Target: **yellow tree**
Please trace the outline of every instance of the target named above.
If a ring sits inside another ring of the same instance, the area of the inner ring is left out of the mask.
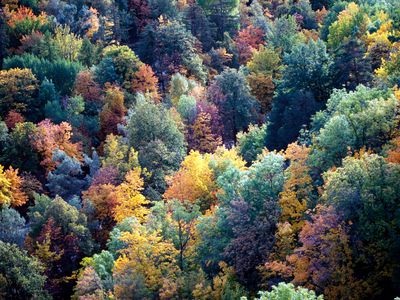
[[[179,275],[179,270],[176,259],[178,253],[171,241],[165,240],[164,241],[159,231],[152,231],[135,221],[131,232],[124,232],[120,238],[127,246],[125,249],[121,250],[121,254],[114,264],[113,276],[115,281],[114,290],[115,297],[118,299],[125,299],[129,298],[133,295],[138,295],[140,298],[140,293],[144,291],[151,294],[150,298],[171,299],[177,294],[177,278]]]
[[[221,174],[229,167],[231,166],[243,171],[246,169],[246,161],[239,155],[237,150],[234,148],[228,149],[224,147],[226,146],[222,146],[217,148],[215,152],[211,156],[210,165],[214,172],[215,178],[216,178]]]
[[[135,151],[133,147],[129,147],[126,143],[123,142],[123,138],[117,135],[109,134],[106,139],[103,150],[104,154],[102,161],[102,167],[104,168],[111,167],[116,167],[121,175],[121,181],[127,172],[139,166],[138,156],[138,152]]]
[[[387,14],[382,11],[379,11],[376,17],[377,19],[375,23],[379,23],[380,27],[375,31],[371,33],[367,30],[366,37],[367,52],[366,54],[371,60],[372,65],[374,70],[381,66],[383,60],[388,58],[392,45],[391,39],[394,31],[393,30],[392,21]]]
[[[182,201],[188,200],[193,203],[198,201],[201,207],[209,207],[210,203],[212,200],[212,192],[214,191],[215,185],[213,177],[213,172],[209,166],[210,158],[208,155],[203,155],[196,151],[191,151],[181,164],[181,167],[175,175],[171,178],[169,178],[170,186],[164,194],[165,199],[176,199]]]
[[[146,205],[150,202],[140,193],[143,189],[144,182],[140,175],[141,175],[141,168],[136,168],[128,172],[125,177],[125,181],[117,187],[116,192],[118,200],[118,204],[114,207],[113,212],[114,217],[115,221],[120,222],[124,219],[128,217],[136,217],[140,222],[144,222],[149,211]]]
[[[6,206],[10,204],[11,193],[10,190],[11,184],[9,180],[4,172],[4,168],[1,164],[0,167],[0,206]]]
[[[9,206],[16,207],[24,205],[28,200],[28,196],[21,190],[22,180],[18,175],[18,169],[13,169],[10,165],[9,169],[4,171],[4,167],[0,164],[0,208],[5,206]]]
[[[56,48],[59,53],[63,58],[67,60],[74,61],[78,59],[79,52],[82,46],[82,39],[73,33],[68,26],[58,26],[55,30],[55,34],[53,40]]]
[[[12,207],[16,207],[24,205],[28,200],[28,196],[23,192],[21,188],[22,184],[22,179],[18,175],[18,169],[14,169],[10,166],[8,170],[5,171],[5,175],[8,180],[10,183],[10,190],[11,198],[10,196],[11,203],[10,203]]]
[[[38,81],[30,69],[25,69],[15,68],[13,69],[0,71],[0,113],[4,116],[12,109],[19,111],[30,111],[33,107],[37,106],[37,100],[36,96],[38,88]]]
[[[127,110],[124,104],[124,94],[120,88],[116,86],[109,86],[106,92],[105,99],[104,98],[105,104],[102,110],[99,115],[100,121],[101,137],[104,137],[111,133],[116,134],[118,133],[118,124],[124,124],[125,120],[124,121],[125,114]]]
[[[346,9],[340,12],[336,21],[329,27],[328,44],[328,48],[335,49],[339,46],[345,42],[349,40],[349,38],[354,37],[354,30],[358,29],[356,37],[362,37],[366,33],[368,24],[370,20],[363,10],[356,4],[356,3],[352,2],[347,5]]]
[[[304,223],[303,216],[308,204],[312,190],[312,180],[309,174],[309,169],[307,165],[307,160],[310,149],[305,146],[299,145],[296,143],[292,143],[287,148],[284,157],[290,161],[290,166],[286,169],[287,178],[284,184],[283,190],[280,194],[279,203],[281,207],[281,211],[280,222],[289,222],[292,226],[293,232],[298,232],[302,227]]]

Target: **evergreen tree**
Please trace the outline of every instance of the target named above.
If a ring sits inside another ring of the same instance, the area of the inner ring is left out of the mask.
[[[249,124],[256,121],[258,116],[259,106],[257,101],[250,93],[250,89],[245,77],[239,70],[239,72],[234,69],[225,69],[222,73],[215,77],[214,81],[209,88],[209,98],[218,107],[224,127],[224,140],[228,142],[235,141],[237,133],[247,128]]]
[[[79,196],[82,190],[86,188],[88,184],[88,179],[82,170],[80,162],[74,158],[69,157],[65,152],[59,150],[53,151],[53,160],[57,165],[56,169],[48,174],[47,178],[48,182],[47,186],[49,190],[54,196],[58,195],[67,201],[71,201],[74,196]]]
[[[366,51],[362,41],[361,41],[356,38],[351,38],[337,49],[334,54],[334,68],[335,72],[334,77],[334,81],[337,88],[341,88],[343,87],[350,90],[354,90],[359,84],[368,84],[372,78],[372,70],[370,58],[364,54]]]
[[[1,283],[0,290],[1,294],[8,299],[28,299],[32,298],[43,299],[50,299],[49,294],[45,291],[44,286],[46,278],[43,274],[43,267],[36,258],[29,256],[24,250],[20,250],[16,245],[11,244],[0,241],[0,279]]]
[[[179,130],[169,111],[157,104],[155,104],[143,98],[137,98],[137,102],[135,106],[129,113],[126,127],[129,143],[139,154],[139,162],[141,166],[151,172],[151,176],[147,182],[147,187],[146,192],[149,198],[157,199],[161,193],[165,191],[165,181],[164,177],[177,169],[185,154],[184,136]]]
[[[273,101],[272,110],[267,127],[266,140],[265,138],[266,147],[271,150],[276,149],[284,149],[289,144],[295,141],[299,135],[299,132],[303,125],[308,125],[311,117],[322,106],[315,99],[313,93],[306,91],[298,91],[296,92],[277,96]]]

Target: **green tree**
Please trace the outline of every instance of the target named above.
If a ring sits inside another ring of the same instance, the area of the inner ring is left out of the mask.
[[[0,212],[0,240],[5,243],[16,244],[21,247],[23,244],[27,231],[25,219],[15,210],[11,208],[3,208]]]
[[[276,18],[270,31],[267,36],[274,48],[279,49],[284,53],[287,53],[291,51],[292,47],[301,41],[301,37],[298,33],[298,25],[294,16],[289,15]]]
[[[224,141],[235,141],[238,132],[246,129],[249,124],[255,122],[258,116],[259,106],[258,102],[250,93],[250,88],[243,73],[234,69],[225,69],[221,74],[217,75],[209,88],[209,98],[218,107],[224,127]]]
[[[223,40],[225,32],[232,34],[239,28],[239,0],[231,0],[227,1],[219,0],[200,0],[198,3],[204,10],[213,26],[216,30],[215,39],[219,41]]]
[[[55,28],[55,33],[53,38],[55,46],[60,57],[61,57],[69,61],[76,61],[80,52],[82,45],[82,39],[78,37],[78,36],[71,32],[70,28],[67,26],[59,26]]]
[[[32,73],[32,71],[26,68],[23,69],[17,68],[6,70],[0,70],[0,96],[1,100],[0,105],[0,115],[4,116],[12,109],[16,109],[26,113],[31,118],[33,117],[28,114],[36,111],[35,108],[39,108],[35,99],[37,95],[38,85],[36,77]]]
[[[103,57],[103,60],[108,58],[112,60],[114,68],[116,73],[123,81],[119,83],[129,86],[133,78],[134,72],[138,71],[139,67],[142,63],[133,51],[127,46],[122,46],[112,45],[103,49],[102,53]]]
[[[284,55],[283,62],[285,67],[282,73],[282,80],[279,86],[279,93],[292,93],[300,90],[312,92],[318,101],[325,101],[329,96],[331,87],[332,73],[332,69],[331,68],[333,63],[332,59],[326,50],[326,47],[323,41],[319,40],[315,42],[311,39],[306,43],[301,43],[293,46],[292,51]]]
[[[21,250],[15,245],[10,244],[0,241],[0,294],[7,299],[51,299],[44,289],[44,286],[46,278],[43,274],[43,266],[39,263],[37,259],[30,257],[25,251]]]
[[[147,181],[147,189],[146,193],[152,193],[147,195],[151,198],[159,198],[165,189],[165,175],[171,174],[171,172],[178,169],[180,164],[184,157],[186,149],[183,135],[179,130],[169,111],[162,107],[143,98],[137,98],[137,102],[134,108],[129,112],[126,130],[130,147],[133,147],[138,153],[139,162],[141,166],[151,172],[151,176]]]
[[[1,160],[4,164],[11,165],[23,171],[31,172],[34,174],[39,174],[41,171],[40,163],[38,153],[34,148],[32,144],[32,137],[37,133],[37,128],[35,124],[30,122],[24,122],[22,123],[17,123],[13,131],[8,135],[4,145],[3,154]],[[18,160],[14,159],[18,156]]]
[[[382,145],[393,137],[396,125],[395,112],[398,106],[398,102],[391,92],[367,87],[360,85],[355,91],[349,92],[342,90],[335,90],[329,99],[325,110],[317,113],[313,118],[312,129],[316,134],[313,144],[311,156],[314,165],[325,170],[334,165],[339,166],[343,158],[350,152],[357,151],[363,147],[379,150]]]
[[[19,68],[29,68],[38,80],[42,81],[46,78],[53,82],[58,92],[62,95],[67,95],[71,93],[74,85],[77,74],[83,69],[81,63],[68,61],[64,59],[59,59],[52,61],[29,54],[26,53],[21,56],[13,56],[4,60],[4,69]]]
[[[299,135],[299,132],[304,125],[308,125],[311,117],[322,105],[316,101],[313,93],[299,90],[289,94],[278,95],[273,101],[271,113],[269,117],[269,123],[267,126],[267,131],[265,140],[266,146],[269,150],[278,149],[284,149],[289,144],[295,141]]]
[[[263,124],[262,126],[250,125],[247,132],[239,132],[237,136],[237,143],[239,151],[242,157],[249,163],[255,161],[258,155],[261,154],[264,147],[267,124]]]
[[[269,292],[259,292],[259,298],[255,298],[255,300],[284,300],[288,299],[295,300],[322,300],[324,299],[323,295],[316,296],[315,292],[302,287],[295,287],[293,284],[289,283],[280,282],[276,287],[276,285],[272,286],[272,290]]]
[[[355,261],[356,270],[362,270],[359,275],[372,289],[365,291],[369,297],[383,295],[394,295],[397,283],[396,274],[399,261],[397,255],[400,246],[397,237],[399,232],[398,197],[400,190],[397,183],[400,177],[400,165],[386,162],[384,158],[374,154],[361,153],[354,157],[347,157],[343,162],[343,166],[334,171],[330,171],[324,174],[325,184],[322,199],[343,213],[345,223],[351,221],[350,233],[353,244],[353,250],[356,254]]]
[[[337,88],[345,88],[353,91],[359,84],[368,84],[372,79],[372,69],[370,57],[366,55],[366,47],[361,40],[354,38],[350,38],[349,40],[341,44],[334,52],[334,70],[335,70],[333,78]]]

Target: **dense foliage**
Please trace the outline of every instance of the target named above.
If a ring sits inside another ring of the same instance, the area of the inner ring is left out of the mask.
[[[199,300],[268,299],[285,300],[394,299],[400,292],[400,0],[98,0],[1,0],[0,15],[0,299],[74,299],[78,300],[135,299],[195,299]]]

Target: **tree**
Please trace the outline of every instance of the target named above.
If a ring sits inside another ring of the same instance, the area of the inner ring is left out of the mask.
[[[251,88],[251,92],[258,100],[261,106],[261,111],[264,113],[270,110],[271,103],[275,88],[275,85],[273,81],[280,78],[280,73],[282,68],[280,64],[281,60],[278,52],[269,47],[260,46],[258,50],[253,52],[253,55],[250,61],[246,65],[250,73],[247,78]]]
[[[216,76],[208,91],[210,100],[219,108],[219,112],[225,129],[224,136],[224,141],[234,141],[238,132],[247,128],[250,123],[256,120],[258,109],[258,104],[254,97],[250,93],[250,89],[243,74],[233,69],[226,69],[220,74]]]
[[[11,110],[7,115],[4,121],[9,129],[14,129],[17,123],[22,123],[26,120],[25,119],[22,114],[14,110]]]
[[[186,95],[188,95],[193,88],[194,82],[190,80],[186,77],[180,73],[176,73],[171,76],[171,77],[169,89],[169,93],[171,98],[171,100],[174,106],[178,106],[177,105],[181,96]]]
[[[287,175],[283,188],[283,190],[280,194],[279,204],[281,208],[280,222],[290,222],[293,232],[296,233],[303,227],[306,209],[311,206],[312,195],[313,189],[311,176],[309,175],[310,169],[307,165],[308,156],[310,152],[310,148],[296,143],[291,143],[287,148],[285,152],[285,158],[290,161],[290,166],[285,171]]]
[[[144,94],[148,94],[153,99],[160,102],[160,96],[158,93],[158,79],[155,75],[152,69],[149,65],[144,64],[139,67],[138,71],[134,73],[134,78],[132,84],[132,91],[137,92]]]
[[[365,34],[369,20],[367,15],[363,9],[355,3],[351,2],[343,10],[338,13],[337,19],[329,26],[328,43],[328,49],[335,50],[342,44],[348,42],[352,38],[361,38],[361,36]]]
[[[58,125],[53,124],[50,120],[46,119],[38,124],[38,127],[33,140],[32,141],[34,148],[41,154],[42,158],[41,165],[45,167],[47,171],[51,171],[55,168],[56,164],[53,160],[52,162],[53,151],[57,149],[64,151],[68,156],[81,160],[80,144],[71,142],[70,139],[72,135],[71,131],[71,127],[68,123],[64,122]]]
[[[22,182],[21,178],[18,176],[18,169],[14,170],[11,166],[6,170],[4,172],[4,167],[0,164],[0,182],[2,183],[0,191],[0,205],[3,207],[7,207],[9,206],[16,207],[24,205],[28,200],[27,195],[23,192],[21,188]]]
[[[10,41],[14,46],[19,44],[18,42],[22,36],[29,34],[36,31],[44,30],[48,22],[47,14],[43,12],[38,16],[34,14],[31,8],[20,5],[17,9],[13,10],[9,10],[6,12],[7,24],[9,28],[11,37]]]
[[[321,106],[314,97],[313,93],[305,91],[296,91],[296,92],[277,96],[273,101],[272,110],[269,119],[269,123],[267,126],[267,131],[265,140],[267,149],[284,149],[288,144],[293,142],[297,139],[299,132],[303,125],[308,125],[311,117]]]
[[[184,200],[169,200],[165,203],[159,202],[152,208],[150,217],[155,226],[161,226],[161,233],[164,238],[173,242],[176,250],[178,251],[177,260],[178,265],[181,271],[187,274],[184,276],[189,276],[190,271],[197,271],[197,265],[195,262],[194,249],[196,238],[196,220],[201,215],[199,206]]]
[[[55,296],[64,295],[72,290],[73,282],[64,280],[73,274],[79,267],[79,263],[82,258],[91,254],[93,247],[92,239],[88,228],[86,215],[73,206],[69,204],[59,197],[52,200],[46,196],[35,195],[35,205],[29,208],[28,214],[31,224],[30,232],[27,240],[27,244],[30,252],[39,257],[46,266],[46,273],[50,279],[47,283],[48,287]]]
[[[182,201],[182,202],[187,201],[198,204],[203,209],[208,209],[214,200],[212,194],[215,189],[215,185],[213,177],[213,172],[209,166],[210,158],[208,155],[203,155],[196,151],[191,151],[181,164],[181,167],[173,177],[169,179],[170,185],[164,194],[164,198],[169,199],[176,199]]]
[[[372,78],[372,71],[371,60],[366,54],[365,48],[363,42],[354,38],[350,38],[348,41],[340,45],[336,50],[334,54],[334,68],[335,72],[334,76],[335,86],[338,88],[346,88],[353,91],[359,84],[369,84]]]
[[[352,245],[354,251],[359,259],[355,260],[355,266],[358,276],[365,281],[368,286],[376,287],[365,291],[367,298],[370,293],[377,295],[384,293],[395,294],[396,281],[393,267],[398,263],[395,254],[399,247],[395,237],[399,229],[397,225],[398,217],[395,212],[398,208],[396,199],[400,189],[396,183],[400,175],[400,170],[397,164],[387,163],[384,158],[375,154],[361,153],[353,157],[347,157],[343,162],[343,166],[334,171],[327,172],[324,177],[325,184],[324,188],[323,199],[327,203],[334,206],[336,210],[342,212],[345,223],[351,220],[352,225],[349,232],[351,238],[355,240]],[[384,281],[388,283],[387,290],[383,291],[380,284]],[[385,273],[377,272],[385,269]]]
[[[124,95],[121,89],[115,86],[112,86],[107,89],[104,101],[105,103],[102,110],[99,115],[100,121],[101,135],[104,137],[111,133],[116,135],[118,132],[118,124],[124,124],[124,118],[126,113],[126,109],[124,103]]]
[[[197,109],[196,100],[193,96],[181,95],[177,104],[177,110],[182,118],[183,118],[186,124],[193,124],[197,114]]]
[[[56,123],[60,123],[66,119],[66,115],[61,105],[60,98],[58,94],[52,81],[48,81],[46,77],[42,82],[39,89],[39,94],[38,98],[40,102],[44,104],[43,111],[45,117],[49,118]]]
[[[306,43],[300,43],[292,47],[292,52],[284,54],[283,63],[285,67],[282,73],[282,80],[279,86],[279,93],[292,93],[300,90],[313,93],[317,101],[325,101],[329,97],[331,85],[331,69],[333,62],[329,54],[327,53],[325,44],[322,40],[315,41],[311,39]]]
[[[177,169],[185,154],[184,136],[178,129],[176,124],[172,118],[171,113],[161,106],[149,101],[139,98],[134,108],[128,116],[127,127],[128,144],[138,152],[140,166],[147,169],[151,174],[148,183],[146,195],[151,199],[158,196],[165,191],[165,185],[164,176]],[[152,190],[156,193],[151,196],[147,193]]]
[[[138,71],[138,70],[142,63],[133,51],[127,46],[123,46],[111,45],[103,49],[102,53],[103,57],[103,61],[106,59],[111,59],[113,65],[116,73],[121,79],[120,83],[127,87],[129,87],[132,80],[134,72]]]
[[[81,264],[84,269],[83,272],[87,268],[91,268],[95,271],[90,273],[95,277],[99,278],[102,288],[106,291],[112,289],[113,285],[113,280],[112,276],[115,259],[114,256],[118,258],[119,254],[113,252],[113,253],[107,250],[103,250],[99,253],[95,254],[91,257],[87,257],[82,260]],[[122,223],[118,223],[113,231],[120,227]],[[108,246],[110,243],[108,241]]]
[[[77,159],[69,157],[66,153],[60,150],[55,150],[53,153],[53,160],[56,164],[55,170],[48,173],[47,178],[48,182],[47,187],[53,196],[60,196],[67,201],[71,201],[74,196],[79,196],[81,192],[88,184],[88,179],[82,170],[81,163]]]
[[[233,266],[240,281],[245,283],[247,287],[252,287],[256,284],[258,275],[256,269],[258,265],[266,260],[272,250],[276,225],[279,215],[278,196],[282,189],[284,179],[283,174],[283,156],[273,153],[267,153],[247,170],[227,164],[227,158],[224,159],[224,164],[228,166],[221,172],[217,172],[217,183],[220,189],[217,195],[219,204],[213,215],[200,219],[198,227],[200,242],[198,250],[201,262],[205,264],[210,271],[214,272],[219,261],[223,260]]]
[[[93,267],[90,266],[85,268],[79,278],[78,278],[76,286],[74,288],[75,291],[74,296],[78,299],[94,299],[103,300],[105,297],[102,284],[100,279]]]
[[[262,153],[264,146],[266,130],[267,127],[265,123],[262,126],[250,125],[247,132],[239,132],[237,136],[237,143],[238,149],[241,155],[249,164],[257,159],[257,156]]]
[[[116,192],[116,186],[109,183],[103,184],[91,185],[88,190],[82,193],[83,203],[83,209],[88,210],[93,206],[94,210],[93,214],[95,219],[99,222],[99,227],[96,239],[104,243],[107,239],[107,234],[115,224],[115,221],[113,217],[115,208],[119,204],[119,200],[118,196]]]
[[[130,0],[128,6],[129,4],[129,11],[132,16],[133,20],[133,25],[134,29],[133,29],[135,37],[138,37],[143,30],[146,25],[150,22],[150,13],[151,13],[148,1],[140,0]]]
[[[294,45],[295,45],[301,41],[301,38],[298,32],[298,25],[294,16],[290,15],[285,15],[287,16],[282,16],[274,20],[271,30],[267,36],[271,43],[274,48],[279,49],[284,53],[289,53]]]
[[[10,203],[11,191],[10,193],[11,184],[9,180],[6,176],[4,172],[4,167],[0,165],[0,181],[1,185],[0,194],[0,202],[2,206],[8,206]]]
[[[400,164],[400,137],[396,137],[390,141],[386,151],[387,157],[386,159],[388,162]]]
[[[27,231],[25,219],[15,210],[11,208],[3,208],[0,212],[0,240],[6,243],[15,244],[22,248]]]
[[[74,87],[74,95],[81,95],[86,101],[98,103],[102,103],[102,96],[100,87],[94,80],[92,72],[88,71],[89,70],[85,70],[78,73],[76,79]]]
[[[97,54],[98,52],[98,47],[97,47],[91,43],[88,37],[84,37],[82,43],[79,54],[78,55],[78,59],[84,66],[88,67],[92,67],[98,60]]]
[[[13,207],[18,207],[23,205],[28,201],[28,197],[22,189],[22,179],[18,174],[18,169],[14,169],[11,165],[4,173],[5,177],[6,177],[10,184],[9,190],[10,196],[10,200],[9,204]]]
[[[135,295],[140,298],[147,297],[158,297],[166,299],[172,297],[177,294],[177,286],[173,284],[177,277],[178,269],[176,261],[177,251],[172,243],[163,239],[158,231],[150,230],[136,222],[132,223],[133,228],[132,232],[126,232],[121,236],[121,240],[126,243],[127,247],[121,250],[121,255],[116,261],[114,267],[114,281],[115,279],[114,293],[117,298],[123,298]]]
[[[191,127],[192,133],[188,141],[190,149],[199,151],[201,153],[213,153],[217,148],[217,147],[222,145],[222,139],[220,135],[216,133],[212,132],[212,124],[211,115],[206,112],[199,112],[196,119]]]
[[[241,298],[242,299],[246,293],[246,291],[244,287],[238,283],[234,268],[229,266],[224,262],[222,261],[218,264],[221,270],[217,275],[212,278],[212,282],[208,285],[201,282],[196,285],[192,293],[195,299],[217,299],[224,300]]]
[[[393,136],[395,123],[394,116],[398,102],[394,96],[389,92],[366,87],[361,85],[354,92],[347,92],[344,90],[335,90],[328,101],[326,110],[319,112],[313,117],[312,130],[317,132],[311,153],[312,165],[326,170],[334,165],[339,166],[343,158],[347,155],[349,151],[357,151],[364,147],[372,149],[380,149],[383,144]]]
[[[400,75],[398,71],[398,67],[400,63],[400,52],[398,48],[399,47],[394,47],[390,53],[388,58],[384,59],[382,59],[380,68],[376,70],[376,72],[377,76],[385,82],[391,85],[397,85],[400,77]]]
[[[16,245],[14,245],[0,241],[0,280],[2,283],[0,288],[1,294],[10,299],[27,299],[31,298],[48,299],[50,298],[48,294],[44,289],[44,285],[46,278],[43,274],[43,266],[39,263],[37,259],[30,257],[24,250],[20,250]]]
[[[205,1],[201,0],[203,1],[199,1],[199,5],[203,8],[205,12],[208,16],[210,21],[216,30],[215,40],[222,41],[224,36],[225,31],[231,34],[239,27],[239,1],[235,0],[227,1],[226,2],[218,0],[212,1]]]
[[[132,170],[135,168],[139,167],[138,154],[133,147],[129,147],[127,144],[127,140],[120,136],[111,134],[107,136],[103,149],[104,155],[101,161],[102,165],[102,168],[112,167],[117,168],[118,172],[118,178],[122,181],[128,171]]]
[[[96,81],[101,85],[105,85],[107,83],[111,83],[111,84],[122,81],[122,78],[117,74],[113,61],[111,57],[104,57],[95,68],[95,72],[94,73]]]
[[[71,33],[69,26],[59,26],[55,28],[54,41],[55,46],[57,50],[59,56],[69,61],[77,61],[79,53],[82,46],[82,39],[77,36],[73,33]]]
[[[276,285],[272,286],[272,290],[269,292],[259,292],[260,297],[255,300],[265,300],[269,299],[274,300],[282,300],[287,299],[298,300],[302,299],[303,300],[323,300],[325,296],[321,295],[317,297],[314,291],[301,287],[295,287],[293,284],[289,283],[280,282],[276,287]]]
[[[38,85],[36,77],[33,75],[31,70],[16,68],[14,69],[0,71],[0,97],[2,100],[0,104],[0,113],[3,117],[12,109],[29,114],[29,112],[34,112],[38,106],[36,103],[35,98],[37,93]]]
[[[24,171],[28,171],[37,174],[40,170],[40,161],[36,150],[33,146],[31,142],[32,138],[35,134],[37,130],[36,125],[30,122],[25,122],[23,123],[17,123],[14,129],[7,137],[5,141],[4,146],[3,153],[1,159],[4,164],[9,165],[13,165],[14,167]],[[16,162],[15,157],[19,157]]]
[[[141,222],[145,221],[148,213],[148,209],[146,206],[149,202],[141,193],[143,186],[144,182],[141,176],[141,168],[136,168],[128,172],[125,177],[125,181],[117,187],[116,192],[118,198],[118,202],[117,206],[113,210],[114,215],[114,219],[118,222],[122,221],[128,217],[134,217]]]
[[[155,69],[161,84],[161,88],[164,92],[168,81],[166,81],[172,74],[185,71],[194,76],[199,80],[203,82],[206,80],[207,73],[203,64],[203,60],[200,55],[200,49],[197,47],[198,43],[197,39],[186,29],[185,25],[177,21],[173,21],[171,22],[161,22],[155,32],[155,44],[156,46],[152,55],[157,58],[157,64],[153,64],[158,67]]]
[[[82,68],[81,64],[77,62],[72,62],[59,58],[55,60],[50,60],[38,57],[34,55],[25,53],[21,56],[16,56],[10,57],[4,60],[4,69],[21,68],[26,68],[31,69],[33,74],[38,80],[42,81],[46,78],[52,81],[61,95],[67,95],[71,93],[75,80],[76,76]]]
[[[237,36],[235,39],[236,46],[238,50],[239,56],[239,61],[242,65],[248,62],[252,56],[252,52],[258,50],[259,46],[263,43],[263,31],[259,28],[252,26],[254,25],[249,25],[249,26],[239,31]]]
[[[211,25],[204,11],[200,5],[196,3],[191,3],[185,7],[184,14],[184,21],[185,23],[191,31],[192,35],[198,39],[202,44],[203,49],[206,51],[210,50],[211,46],[213,43],[211,28]]]
[[[85,4],[81,9],[77,26],[79,29],[78,31],[83,35],[85,35],[86,41],[86,42],[93,38],[99,30],[100,28],[99,14],[97,10],[98,9],[96,9],[92,7],[88,8]],[[92,64],[88,64],[89,67]]]

